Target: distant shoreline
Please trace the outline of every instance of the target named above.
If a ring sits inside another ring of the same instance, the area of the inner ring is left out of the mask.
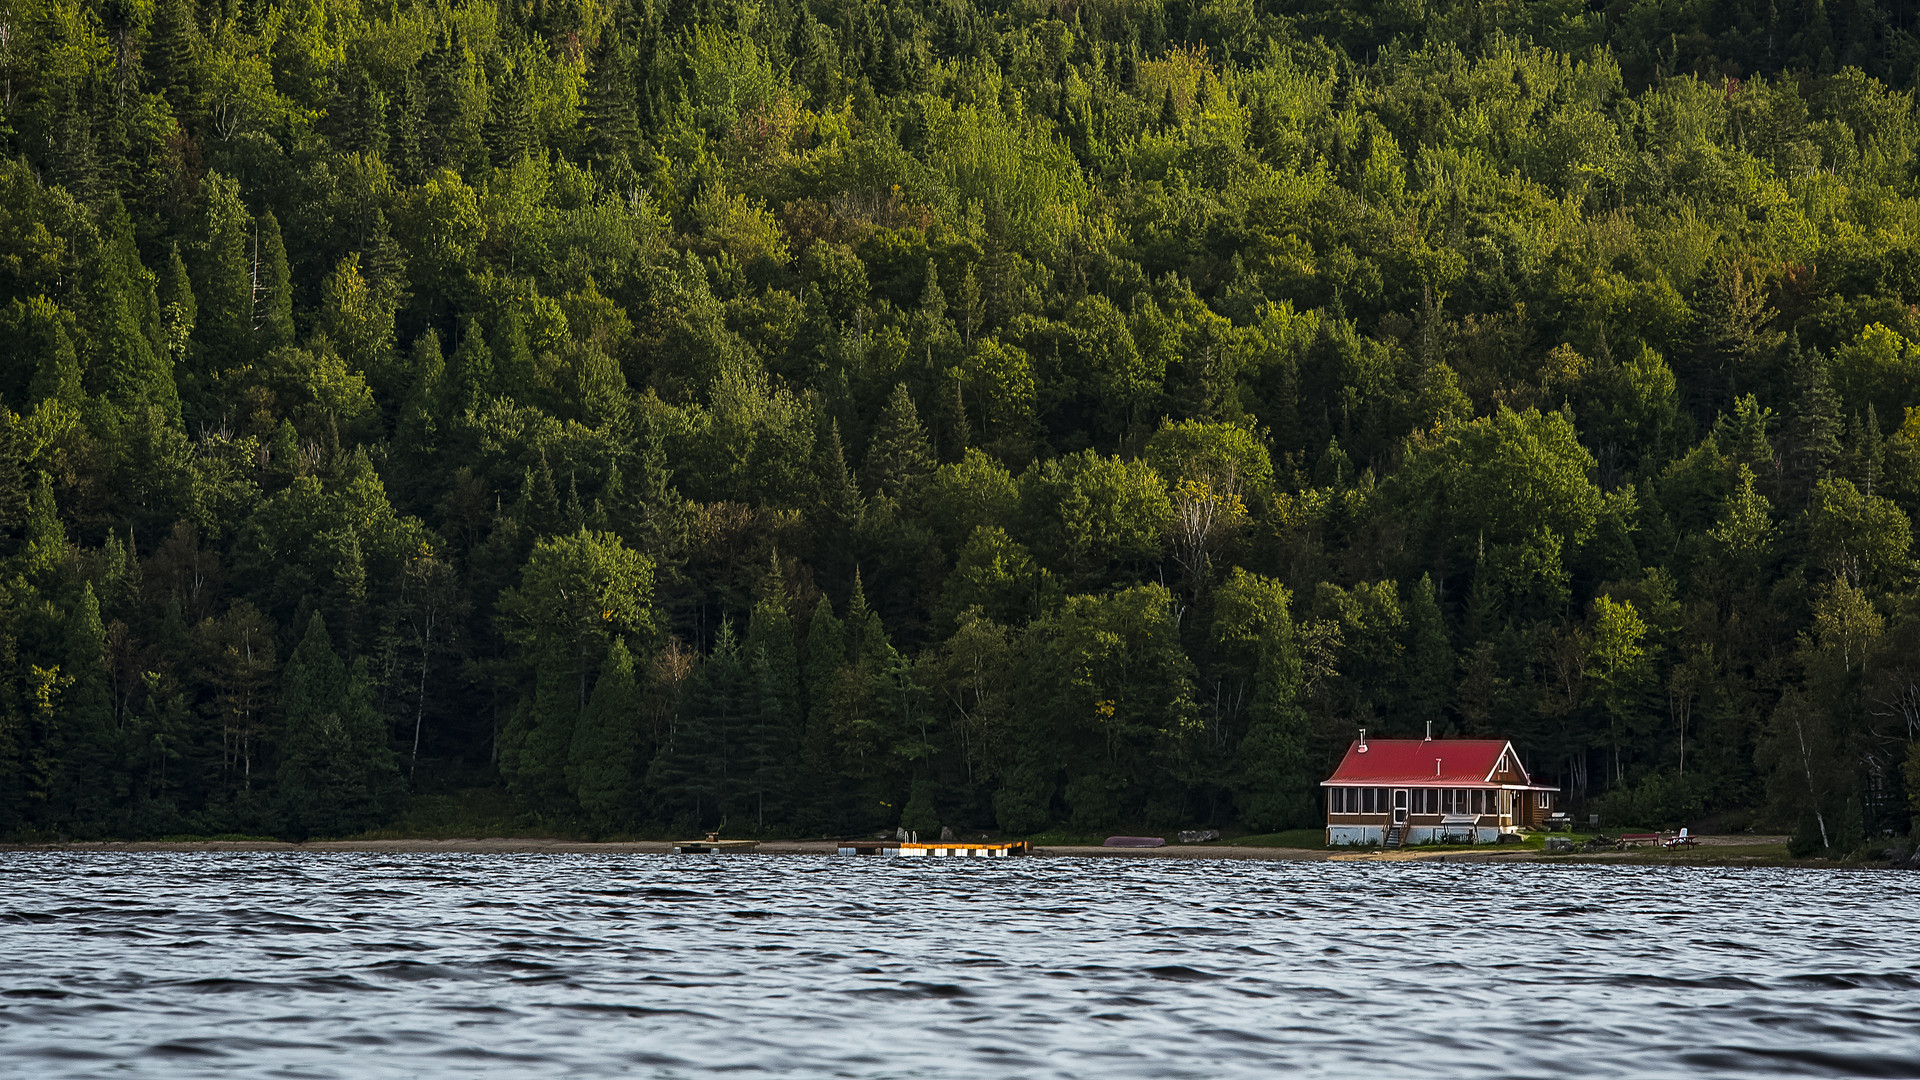
[[[1237,861],[1510,863],[1738,866],[1885,867],[1885,863],[1843,863],[1791,858],[1785,851],[1785,837],[1763,836],[1701,837],[1701,847],[1681,852],[1641,849],[1613,852],[1548,855],[1538,850],[1495,847],[1350,851],[1215,844],[1138,848],[1060,845],[1036,846],[1035,858],[1108,858]],[[0,855],[33,852],[163,853],[350,853],[385,854],[670,855],[674,849],[671,841],[591,841],[497,838],[336,840],[301,843],[261,840],[148,841],[0,844]],[[758,854],[823,857],[836,854],[835,841],[764,841],[758,847]]]

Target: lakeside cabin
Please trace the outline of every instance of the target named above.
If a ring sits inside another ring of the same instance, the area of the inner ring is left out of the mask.
[[[1330,846],[1376,844],[1384,847],[1452,841],[1474,843],[1497,842],[1501,834],[1543,826],[1552,812],[1556,787],[1533,783],[1510,741],[1495,739],[1367,739],[1364,728],[1332,776],[1321,785],[1327,792],[1327,842]]]

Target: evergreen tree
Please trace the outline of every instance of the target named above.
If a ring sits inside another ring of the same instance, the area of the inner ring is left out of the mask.
[[[279,224],[271,210],[266,210],[259,219],[255,272],[257,300],[256,325],[262,351],[292,344],[295,337],[293,318],[293,289],[290,268]]]
[[[603,829],[630,822],[637,808],[635,788],[642,756],[639,707],[634,660],[622,638],[613,638],[591,698],[574,728],[567,768],[568,785],[579,806]]]
[[[45,297],[35,297],[25,303],[16,300],[5,316],[3,333],[11,342],[11,351],[18,364],[16,371],[30,380],[25,386],[9,387],[6,396],[10,403],[26,408],[48,400],[76,409],[84,397],[79,363],[72,340],[67,331],[65,314]]]
[[[757,693],[759,710],[750,736],[752,767],[750,786],[758,825],[764,830],[770,808],[775,821],[789,816],[795,776],[795,759],[804,735],[799,658],[793,624],[787,608],[786,582],[776,563],[763,583],[749,622],[745,646]]]
[[[288,829],[296,836],[351,834],[375,825],[396,809],[400,774],[387,742],[384,723],[372,706],[366,676],[357,669],[351,672],[334,650],[323,617],[315,611],[302,638],[289,657],[284,676],[284,723],[280,739],[281,761],[277,776],[277,803]]]
[[[1801,494],[1810,491],[1813,483],[1826,474],[1840,455],[1840,402],[1831,385],[1828,360],[1818,349],[1804,350],[1796,333],[1790,338],[1787,359],[1792,384],[1793,404],[1782,433],[1786,451],[1785,472]]]
[[[226,405],[217,387],[229,372],[250,362],[257,353],[255,334],[254,220],[241,200],[238,182],[211,172],[203,185],[197,256],[192,292],[198,310],[194,325],[195,348],[189,353],[193,392],[186,395],[190,413],[198,422],[217,422]]]
[[[896,501],[904,497],[936,466],[933,454],[916,408],[905,383],[895,385],[871,440],[866,461],[867,485],[878,494]]]
[[[528,806],[545,809],[561,808],[569,796],[568,764],[582,707],[577,688],[577,665],[572,655],[550,647],[535,664],[534,693],[520,703],[501,732],[498,764],[509,791]]]
[[[1427,722],[1442,724],[1451,693],[1456,663],[1431,575],[1424,575],[1413,585],[1405,610],[1407,644],[1399,663],[1401,691],[1397,696],[1395,726],[1401,727],[1409,734],[1420,733]]]
[[[703,827],[739,827],[757,818],[758,809],[753,798],[757,759],[751,737],[762,710],[752,668],[729,622],[723,622],[712,651],[702,662],[690,685],[685,719],[672,750],[674,758],[661,776],[660,793],[675,817]]]
[[[450,364],[445,383],[447,394],[444,407],[457,417],[461,412],[476,412],[482,410],[496,392],[495,364],[492,350],[488,346],[480,326],[476,320],[469,319],[465,325]]]

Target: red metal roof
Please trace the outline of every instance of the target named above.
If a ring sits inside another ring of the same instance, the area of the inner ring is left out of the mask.
[[[1510,741],[1494,739],[1367,739],[1363,753],[1360,741],[1352,743],[1339,767],[1325,785],[1363,784],[1374,785],[1462,786],[1486,785],[1504,753],[1510,746]],[[1516,754],[1514,760],[1522,784],[1529,782]]]

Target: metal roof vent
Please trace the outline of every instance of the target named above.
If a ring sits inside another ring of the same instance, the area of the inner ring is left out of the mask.
[[[1368,746],[1366,742],[1366,729],[1363,727],[1359,729],[1359,738],[1357,748],[1357,752],[1362,753],[1368,752]]]

